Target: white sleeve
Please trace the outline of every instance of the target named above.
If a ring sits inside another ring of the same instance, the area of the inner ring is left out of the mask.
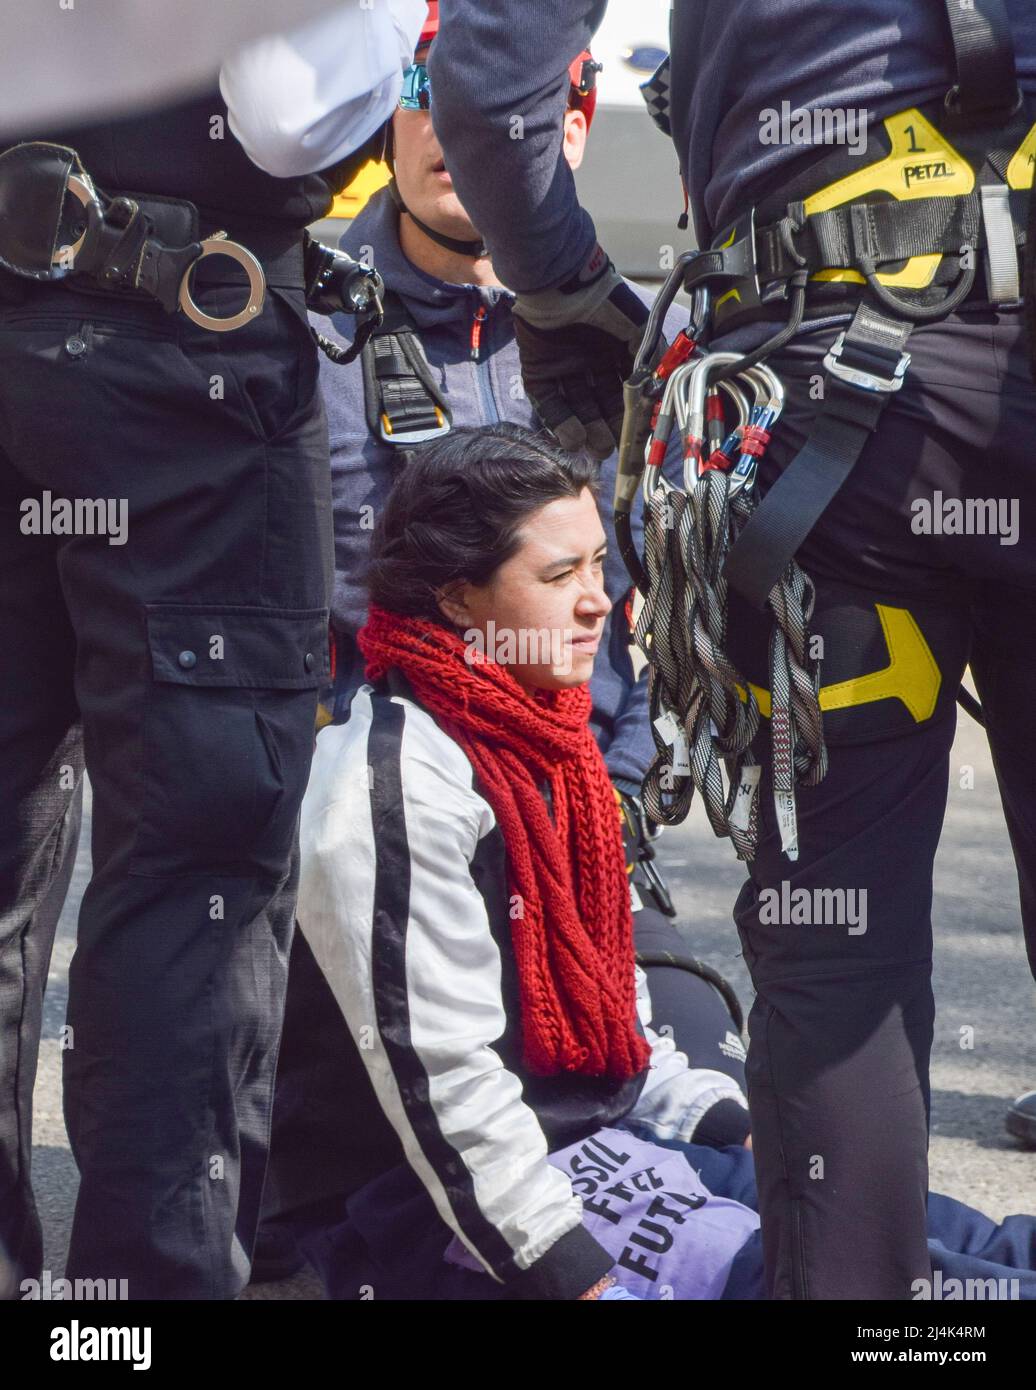
[[[734,1100],[747,1110],[746,1099],[735,1081],[725,1073],[709,1069],[692,1069],[685,1054],[678,1050],[672,1038],[658,1034],[651,1026],[652,1009],[646,974],[638,964],[635,968],[636,976],[638,1013],[651,1049],[650,1070],[644,1086],[633,1109],[626,1118],[648,1129],[659,1138],[673,1138],[688,1142],[692,1141],[695,1129],[710,1108],[722,1101]]]
[[[219,88],[228,107],[230,128],[254,163],[273,177],[290,177],[325,169],[357,149],[391,116],[400,91],[402,71],[410,62],[427,10],[424,0],[342,0],[336,8],[292,32],[268,36],[244,48],[223,64]]]
[[[494,1278],[536,1296],[574,1298],[597,1281],[613,1262],[582,1225],[582,1204],[566,1176],[547,1161],[547,1144],[535,1112],[524,1102],[520,1077],[506,1068],[495,1046],[505,1029],[500,956],[470,864],[480,838],[492,823],[489,807],[473,790],[470,763],[421,710],[360,692],[348,723],[320,731],[302,819],[302,867],[298,921],[343,1011],[383,1110],[400,1137],[408,1161],[425,1185],[442,1218]]]
[[[94,0],[78,5],[57,0],[0,0],[0,77],[0,133],[10,131],[28,139],[40,125],[81,124],[124,114],[136,108],[148,109],[212,87],[221,60],[258,36],[307,22],[320,13],[341,4],[341,0],[164,0],[160,3],[144,3],[140,0]]]

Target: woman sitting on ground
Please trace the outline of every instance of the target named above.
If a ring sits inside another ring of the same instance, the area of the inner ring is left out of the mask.
[[[601,584],[605,537],[593,496],[596,464],[561,454],[515,426],[484,431],[456,431],[415,458],[396,482],[375,536],[370,575],[371,614],[360,639],[372,685],[359,691],[346,724],[321,731],[304,812],[299,924],[344,1011],[382,1108],[399,1136],[409,1169],[428,1193],[421,1219],[439,1248],[432,1268],[420,1270],[412,1254],[422,1226],[408,1202],[407,1278],[411,1296],[490,1297],[507,1290],[566,1299],[600,1291],[626,1245],[604,1247],[583,1225],[584,1202],[596,1195],[595,1170],[607,1188],[656,1161],[682,1179],[682,1190],[660,1199],[651,1185],[628,1205],[664,1232],[633,1246],[623,1283],[644,1285],[652,1253],[702,1190],[682,1156],[634,1141],[619,1125],[689,1141],[707,1118],[715,1126],[725,1109],[745,1115],[745,1100],[734,1079],[718,1071],[690,1070],[671,1040],[646,1028],[651,1005],[637,983],[621,828],[604,761],[590,732],[587,681],[610,602]],[[720,1295],[732,1256],[758,1223],[744,1210],[714,1270],[701,1270],[700,1297]],[[452,1232],[489,1275],[441,1262]],[[636,1234],[637,1221],[612,1221],[616,1232]],[[385,1270],[369,1281],[387,1297]],[[580,1150],[596,1134],[605,1148]]]
[[[456,431],[415,455],[394,485],[375,534],[369,580],[371,608],[360,638],[369,683],[356,694],[348,722],[321,730],[303,810],[299,925],[338,1002],[369,1081],[344,1093],[360,1144],[381,1153],[377,1172],[303,1245],[332,1296],[429,1299],[556,1298],[758,1298],[762,1269],[750,1151],[742,1145],[710,1148],[694,1141],[744,1131],[745,1098],[730,1075],[691,1067],[669,1037],[654,1032],[644,974],[636,967],[622,837],[607,771],[589,727],[588,679],[609,602],[601,583],[605,540],[593,494],[596,464],[563,454],[516,426]]]

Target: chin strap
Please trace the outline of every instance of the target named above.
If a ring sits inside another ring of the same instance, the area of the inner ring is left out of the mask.
[[[390,195],[401,213],[407,213],[419,229],[429,238],[446,249],[463,256],[479,259],[488,256],[488,249],[482,239],[464,240],[450,237],[432,228],[415,215],[405,204],[400,193],[396,180],[392,178],[388,185]]]

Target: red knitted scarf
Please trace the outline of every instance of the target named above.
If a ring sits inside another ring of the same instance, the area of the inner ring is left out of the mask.
[[[401,615],[372,606],[358,640],[373,681],[395,666],[407,676],[418,700],[467,754],[502,832],[507,851],[512,905],[512,939],[518,968],[525,1066],[536,1075],[570,1072],[626,1079],[646,1068],[651,1050],[637,1031],[632,920],[620,825],[605,763],[588,725],[591,702],[587,687],[527,694],[507,668],[467,648],[460,636],[431,621]],[[538,783],[549,781],[554,813],[553,824]]]

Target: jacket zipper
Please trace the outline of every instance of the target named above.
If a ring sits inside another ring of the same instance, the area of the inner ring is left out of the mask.
[[[494,399],[489,362],[480,355],[483,342],[483,331],[488,316],[485,304],[480,302],[473,315],[470,336],[470,355],[483,407],[484,423],[497,423],[501,418]]]
[[[485,305],[480,303],[474,314],[471,328],[470,343],[470,357],[473,362],[478,362],[483,324],[486,317],[486,310]]]

